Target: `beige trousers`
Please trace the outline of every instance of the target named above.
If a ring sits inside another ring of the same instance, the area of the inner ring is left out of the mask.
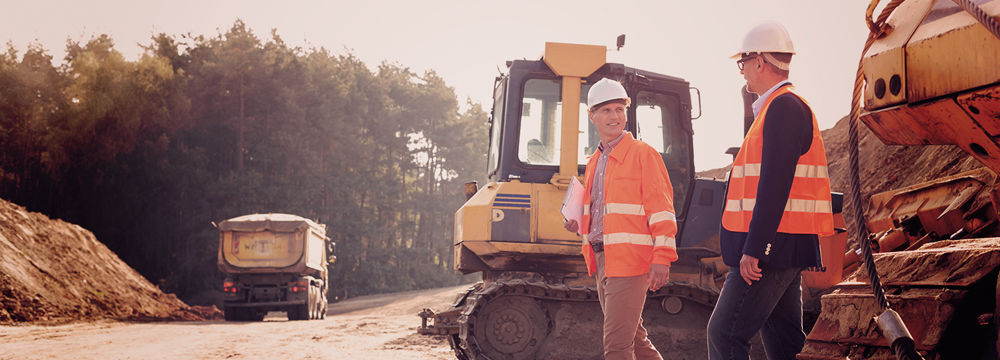
[[[605,360],[630,359],[651,359],[662,360],[661,356],[647,337],[647,333],[642,324],[641,314],[649,284],[648,274],[631,277],[617,277],[609,278],[605,276],[605,263],[604,252],[597,252],[595,257],[597,268],[597,284],[599,299],[604,315],[603,339]]]

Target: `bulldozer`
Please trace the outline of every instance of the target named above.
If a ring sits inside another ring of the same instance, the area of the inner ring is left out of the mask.
[[[621,82],[632,100],[625,129],[660,152],[673,186],[678,232],[676,243],[679,260],[672,264],[670,282],[656,292],[649,292],[643,312],[644,324],[655,347],[669,352],[672,359],[707,359],[706,327],[728,268],[722,263],[719,250],[719,228],[725,196],[725,180],[695,177],[692,147],[692,120],[700,117],[700,92],[680,78],[607,62],[607,46],[547,42],[541,60],[508,60],[506,72],[496,78],[490,124],[490,143],[487,155],[488,183],[481,187],[473,181],[465,185],[467,201],[455,214],[454,249],[455,269],[464,273],[481,272],[483,280],[459,295],[447,310],[423,309],[419,334],[446,336],[458,359],[601,359],[603,318],[593,277],[588,276],[581,252],[582,237],[564,229],[560,207],[572,179],[584,173],[587,156],[593,154],[601,139],[588,119],[584,95],[592,84],[605,77]],[[835,281],[825,280],[826,273],[808,281],[829,288]],[[754,358],[764,359],[758,342]],[[829,253],[843,254],[843,240],[839,248]],[[618,38],[618,47],[623,46],[624,36]]]
[[[466,184],[467,202],[455,213],[454,266],[463,273],[481,272],[483,280],[460,295],[448,310],[435,312],[425,308],[420,334],[446,335],[458,359],[602,358],[602,316],[594,279],[588,275],[581,252],[581,236],[564,229],[560,206],[572,179],[584,173],[587,155],[594,153],[600,140],[594,126],[588,121],[584,96],[592,84],[605,77],[622,82],[634,104],[628,109],[626,130],[660,151],[673,184],[679,230],[677,245],[680,259],[671,268],[671,283],[648,295],[643,317],[655,346],[685,349],[686,358],[704,358],[705,326],[719,292],[718,280],[727,271],[718,259],[718,233],[725,182],[695,178],[692,149],[692,87],[683,79],[607,62],[608,47],[548,42],[541,60],[508,60],[506,72],[495,79],[487,163],[488,183],[479,188],[474,182]]]
[[[844,255],[845,273],[851,274],[820,297],[821,311],[802,352],[796,356],[799,360],[840,359],[997,359],[1000,324],[1000,225],[998,218],[1000,199],[1000,97],[1000,0],[896,0],[885,4],[878,19],[871,18],[880,1],[874,0],[868,9],[867,20],[871,32],[859,63],[851,122],[851,194],[852,204],[867,204],[866,209],[851,206],[858,228],[852,229],[857,245]],[[857,155],[857,123],[858,118],[886,145],[955,145],[985,167],[872,195],[866,200],[860,195]]]

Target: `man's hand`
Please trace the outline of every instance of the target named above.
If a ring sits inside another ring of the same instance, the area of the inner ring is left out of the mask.
[[[748,285],[752,285],[752,281],[760,280],[762,276],[762,272],[758,265],[759,265],[759,259],[749,255],[744,254],[740,261],[740,273],[742,277],[747,283]]]
[[[669,281],[670,268],[668,265],[658,264],[652,264],[650,268],[649,275],[649,289],[653,291],[657,290],[664,285]]]
[[[565,220],[564,218],[564,228],[571,232],[576,233],[577,233],[578,228],[579,226],[576,220]]]

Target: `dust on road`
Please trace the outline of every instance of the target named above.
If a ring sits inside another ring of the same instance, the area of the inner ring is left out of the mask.
[[[469,284],[453,287],[360,297],[332,304],[325,320],[287,321],[284,312],[271,312],[263,322],[200,321],[135,323],[108,321],[90,322],[53,326],[0,326],[0,359],[75,359],[373,359],[455,359],[445,337],[420,336],[415,332],[421,321],[416,314],[426,306],[441,311]]]

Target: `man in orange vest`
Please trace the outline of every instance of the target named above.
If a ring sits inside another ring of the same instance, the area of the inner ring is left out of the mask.
[[[768,358],[772,360],[794,359],[804,344],[800,280],[802,268],[821,266],[818,236],[833,233],[831,199],[825,152],[815,116],[807,103],[793,91],[788,79],[789,65],[794,49],[787,30],[778,23],[764,23],[750,30],[735,58],[748,90],[761,96],[753,104],[755,118],[734,161],[730,175],[720,237],[723,260],[731,268],[708,326],[708,345],[711,360],[748,359],[749,341],[759,330]]]
[[[647,290],[657,290],[668,282],[670,263],[677,259],[675,240],[677,227],[673,204],[673,191],[665,166],[659,153],[651,146],[634,138],[625,129],[627,108],[631,102],[623,86],[616,81],[604,78],[594,84],[588,92],[588,115],[598,132],[601,142],[596,153],[591,156],[586,167],[583,226],[572,219],[563,223],[567,230],[575,232],[579,229],[583,237],[582,251],[591,275],[596,275],[598,294],[604,315],[603,345],[605,359],[663,359],[648,338],[641,317]]]

